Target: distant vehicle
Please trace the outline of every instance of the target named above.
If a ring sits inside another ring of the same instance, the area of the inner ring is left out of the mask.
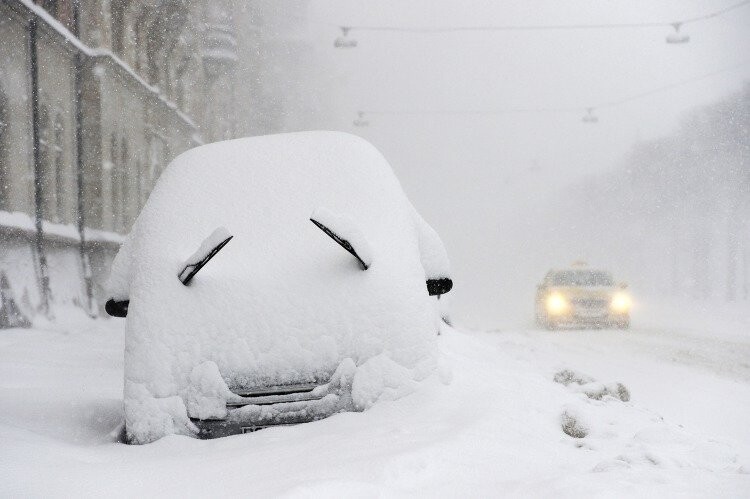
[[[555,329],[561,326],[581,326],[630,328],[630,312],[632,301],[624,283],[616,284],[611,274],[607,271],[583,268],[579,265],[573,268],[549,271],[537,288],[535,304],[536,321],[539,326],[549,329]]]
[[[437,233],[422,219],[407,198],[386,160],[371,144],[350,134],[331,132],[306,132],[234,140],[201,146],[177,157],[162,175],[115,260],[109,284],[108,313],[127,317],[125,347],[125,430],[128,443],[146,443],[173,433],[206,439],[253,431],[269,426],[310,422],[338,412],[365,410],[382,396],[392,398],[434,371],[437,361],[437,337],[441,320],[436,297],[452,289],[447,254]]]

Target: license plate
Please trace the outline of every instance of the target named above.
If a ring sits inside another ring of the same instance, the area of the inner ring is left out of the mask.
[[[268,427],[270,426],[268,425],[261,426],[259,425],[257,426],[245,426],[241,427],[241,430],[242,434],[255,432]]]
[[[578,310],[576,314],[577,316],[585,318],[598,318],[606,316],[606,310],[598,309],[584,309],[582,310]]]
[[[282,423],[278,424],[258,425],[242,426],[241,429],[242,434],[255,432],[267,428],[283,426],[293,426],[299,423]]]

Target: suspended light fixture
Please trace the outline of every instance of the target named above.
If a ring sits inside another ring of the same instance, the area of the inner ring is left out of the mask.
[[[598,117],[593,114],[594,108],[591,108],[591,107],[586,109],[586,114],[583,116],[582,120],[584,123],[588,123],[593,124],[598,123]]]
[[[673,23],[674,32],[667,35],[666,39],[666,43],[671,44],[682,44],[690,42],[690,36],[686,34],[680,32],[681,23]]]
[[[369,121],[367,121],[364,117],[365,112],[359,111],[358,114],[358,118],[353,121],[353,125],[359,127],[365,127],[369,126]]]
[[[357,45],[357,41],[354,39],[348,38],[348,34],[351,28],[347,27],[340,27],[343,36],[337,37],[334,42],[334,47],[343,49],[350,48],[355,48]]]

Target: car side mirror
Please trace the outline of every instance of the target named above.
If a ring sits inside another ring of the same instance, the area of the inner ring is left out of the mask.
[[[427,289],[430,296],[438,296],[438,298],[442,295],[447,293],[451,290],[453,286],[453,281],[449,278],[438,278],[436,279],[427,279],[426,282]]]
[[[109,299],[105,304],[105,310],[108,315],[115,317],[120,317],[122,318],[127,317],[129,304],[129,300],[121,300]]]

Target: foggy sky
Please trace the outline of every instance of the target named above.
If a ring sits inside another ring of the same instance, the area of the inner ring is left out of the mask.
[[[509,308],[527,307],[522,313],[530,312],[532,298],[533,284],[552,266],[566,265],[568,261],[550,261],[545,268],[515,270],[520,256],[532,249],[522,245],[519,232],[537,231],[537,241],[544,241],[544,222],[536,219],[551,193],[588,175],[616,167],[634,142],[668,134],[677,127],[680,117],[697,105],[709,103],[737,89],[750,77],[750,65],[620,106],[596,111],[601,122],[591,126],[581,122],[582,112],[510,114],[492,116],[368,114],[369,128],[352,127],[357,110],[388,111],[582,107],[623,98],[749,60],[746,47],[750,46],[750,7],[746,6],[716,18],[684,26],[692,41],[685,45],[666,45],[667,27],[574,31],[419,34],[352,31],[360,46],[352,50],[333,50],[332,41],[339,34],[334,25],[443,26],[664,22],[705,14],[734,3],[730,1],[535,1],[381,1],[377,2],[318,0],[311,5],[311,31],[327,60],[327,83],[335,98],[330,127],[354,132],[373,142],[387,156],[413,203],[442,236],[452,259],[456,288],[451,298],[454,315],[470,324],[492,327],[501,323]]]

